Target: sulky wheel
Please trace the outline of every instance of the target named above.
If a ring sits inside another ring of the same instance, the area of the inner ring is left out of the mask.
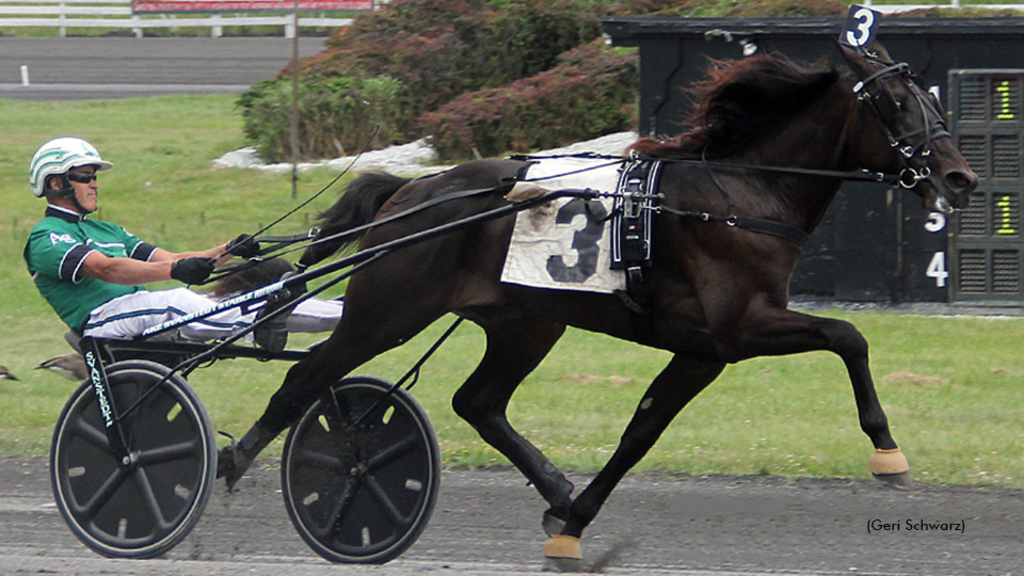
[[[290,431],[284,447],[282,467],[282,482],[285,504],[293,524],[306,543],[321,556],[333,562],[364,563],[384,563],[398,556],[414,543],[426,526],[435,505],[440,483],[440,452],[433,429],[426,414],[410,394],[379,378],[357,376],[343,379],[308,409]]]
[[[51,447],[51,480],[57,505],[73,533],[92,550],[104,556],[118,558],[149,558],[165,553],[184,539],[195,525],[206,505],[213,485],[216,468],[216,443],[210,419],[201,401],[185,380],[176,374],[157,386],[169,372],[167,367],[148,361],[132,360],[114,363],[106,368],[112,399],[131,458],[129,466],[121,466],[112,452],[92,384],[88,381],[78,388],[66,404],[56,426]]]

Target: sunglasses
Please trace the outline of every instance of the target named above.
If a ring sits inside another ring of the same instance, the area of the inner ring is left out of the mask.
[[[66,175],[69,181],[86,184],[92,182],[98,178],[96,173],[77,172],[71,172]]]

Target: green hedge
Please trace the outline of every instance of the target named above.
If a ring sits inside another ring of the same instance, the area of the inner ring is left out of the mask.
[[[349,76],[332,77],[315,75],[304,75],[298,87],[298,156],[302,161],[356,153],[362,149],[379,124],[378,140],[389,141],[397,132],[397,118],[401,112],[396,99],[402,83],[388,76],[361,78]],[[270,162],[280,162],[291,158],[290,132],[294,90],[291,75],[261,81],[239,98],[244,124],[244,133],[248,142],[256,147],[261,157]]]

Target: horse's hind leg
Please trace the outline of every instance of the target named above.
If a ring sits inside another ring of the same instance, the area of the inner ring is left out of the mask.
[[[545,556],[561,567],[565,560],[578,561],[582,558],[578,541],[583,531],[593,520],[615,487],[629,470],[644,457],[682,408],[716,378],[724,368],[725,363],[700,361],[693,358],[676,355],[645,392],[613,455],[599,473],[573,502],[568,519],[561,533],[552,537],[544,548]]]
[[[435,284],[439,294],[433,298],[393,298],[393,292],[374,288],[386,284],[358,283],[353,278],[345,313],[332,335],[310,355],[290,368],[281,386],[272,396],[263,414],[239,442],[223,448],[219,455],[217,477],[224,478],[230,491],[259,453],[284,430],[291,426],[301,415],[303,410],[322,392],[363,363],[413,337],[444,313],[442,284]],[[382,309],[390,313],[388,322],[381,322]],[[401,306],[401,302],[414,304]]]
[[[484,325],[487,338],[486,352],[480,364],[455,394],[452,402],[455,412],[473,426],[484,440],[504,455],[525,475],[551,507],[545,517],[555,516],[566,517],[571,503],[572,484],[542,452],[512,428],[508,421],[506,411],[510,399],[522,380],[540,363],[564,332],[564,326],[547,320],[504,318]]]

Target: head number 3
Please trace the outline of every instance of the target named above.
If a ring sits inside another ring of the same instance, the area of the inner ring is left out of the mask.
[[[857,5],[852,5],[849,10],[843,32],[840,37],[840,42],[851,47],[858,48],[865,47],[873,40],[880,13],[865,7]]]

